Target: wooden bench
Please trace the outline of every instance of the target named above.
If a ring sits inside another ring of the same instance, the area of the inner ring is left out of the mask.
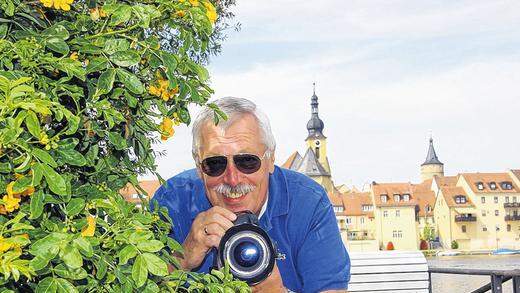
[[[350,293],[357,292],[370,293],[368,292],[379,293],[387,292],[406,293],[426,293],[430,292],[430,285],[428,269],[428,265],[424,256],[420,251],[379,251],[375,252],[356,252],[350,253],[351,263],[351,278],[348,289]]]

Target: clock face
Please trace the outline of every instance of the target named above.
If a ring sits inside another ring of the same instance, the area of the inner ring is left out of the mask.
[[[319,147],[320,145],[320,141],[319,140],[315,140],[314,143],[316,147]]]

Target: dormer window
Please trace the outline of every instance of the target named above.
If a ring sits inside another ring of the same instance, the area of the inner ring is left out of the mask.
[[[342,206],[333,206],[334,212],[339,213],[340,213],[344,211],[344,207]]]
[[[362,205],[362,211],[370,211],[372,210],[372,206],[371,205],[367,205],[366,204]]]
[[[400,202],[401,198],[401,195],[399,194],[395,194],[393,195],[394,201],[395,202]]]
[[[502,182],[501,181],[501,186],[503,190],[511,190],[512,188],[512,182],[506,181]]]
[[[465,196],[461,195],[457,195],[456,197],[455,195],[455,202],[458,204],[465,204],[467,201]]]
[[[484,188],[484,183],[482,182],[477,182],[476,185],[478,190],[483,190]]]
[[[497,187],[495,182],[490,182],[489,185],[491,190],[496,190]]]
[[[410,194],[403,194],[403,200],[405,201],[409,201],[410,199]]]
[[[426,211],[429,213],[433,212],[432,211],[432,207],[429,205],[426,206]]]
[[[386,203],[388,200],[388,196],[387,194],[383,194],[380,196],[381,202]]]

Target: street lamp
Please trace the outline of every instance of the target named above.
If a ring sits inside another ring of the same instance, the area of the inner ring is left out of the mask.
[[[498,239],[499,241],[497,234],[499,230],[500,232],[500,228],[498,224],[496,226],[495,233],[496,245],[496,249],[498,249]]]

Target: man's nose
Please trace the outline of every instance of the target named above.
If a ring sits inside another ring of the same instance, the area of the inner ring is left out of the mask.
[[[232,186],[236,186],[239,182],[240,171],[239,171],[233,163],[234,162],[229,162],[227,166],[226,170],[224,174],[224,182],[229,185]]]

